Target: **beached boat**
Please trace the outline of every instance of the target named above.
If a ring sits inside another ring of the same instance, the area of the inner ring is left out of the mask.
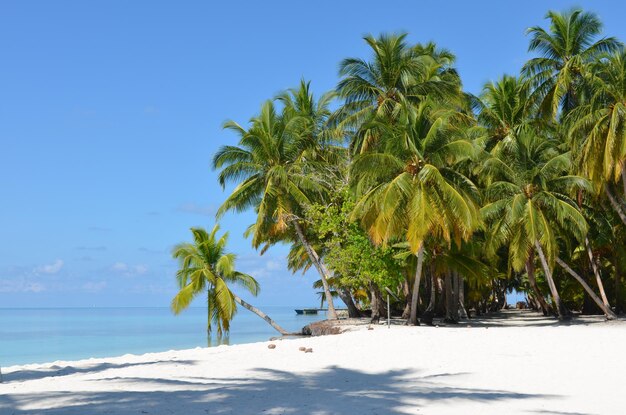
[[[296,313],[299,315],[314,315],[318,313],[318,309],[295,309]]]

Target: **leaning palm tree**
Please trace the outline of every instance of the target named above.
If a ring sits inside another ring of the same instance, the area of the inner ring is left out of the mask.
[[[550,27],[548,31],[538,26],[529,28],[527,32],[531,37],[528,50],[539,52],[540,56],[529,60],[523,67],[522,73],[533,82],[535,89],[533,95],[537,104],[538,108],[552,117],[556,117],[560,108],[566,114],[580,102],[582,90],[581,85],[581,79],[586,65],[593,61],[601,54],[619,49],[620,43],[617,39],[610,37],[597,39],[602,29],[602,24],[596,14],[578,9],[573,9],[563,13],[549,11],[545,17],[550,20]]]
[[[355,159],[352,170],[356,193],[360,198],[354,210],[354,216],[360,218],[375,243],[385,243],[396,240],[406,240],[411,253],[417,257],[417,263],[411,301],[409,324],[417,324],[417,306],[424,259],[425,243],[431,238],[460,242],[470,238],[478,223],[477,205],[478,193],[472,182],[453,168],[454,164],[469,157],[474,151],[473,145],[459,136],[453,124],[454,114],[424,101],[416,112],[421,115],[405,125],[380,123],[378,127],[382,133],[377,151],[368,151],[361,154]]]
[[[225,252],[228,236],[228,232],[218,238],[219,225],[215,225],[210,233],[202,228],[192,228],[194,243],[182,243],[175,246],[172,252],[173,257],[179,260],[179,268],[176,277],[180,290],[171,302],[171,308],[174,313],[178,314],[188,307],[194,298],[204,293],[207,295],[208,313],[207,330],[209,337],[215,324],[218,337],[228,333],[230,329],[230,323],[237,310],[236,303],[256,314],[267,322],[280,333],[284,335],[289,333],[281,327],[263,312],[243,300],[232,291],[230,286],[236,285],[256,296],[259,291],[259,286],[256,280],[250,275],[235,270],[236,255]]]
[[[253,247],[265,246],[282,241],[292,242],[296,239],[304,248],[312,263],[318,271],[324,285],[329,319],[337,318],[328,282],[331,275],[308,237],[306,224],[302,219],[305,207],[322,198],[325,190],[323,185],[312,173],[324,166],[324,137],[319,130],[324,118],[328,116],[328,99],[322,99],[316,105],[308,91],[308,84],[302,84],[301,89],[307,88],[305,92],[296,90],[279,98],[286,103],[282,113],[278,112],[273,101],[268,101],[262,107],[260,115],[252,119],[248,130],[233,121],[226,122],[225,128],[235,131],[239,136],[238,146],[222,146],[214,156],[213,167],[220,170],[219,181],[222,186],[233,182],[238,184],[219,209],[217,213],[218,218],[229,210],[241,211],[251,208],[255,210],[257,218],[250,230]]]
[[[481,209],[482,216],[489,225],[488,244],[491,252],[504,245],[509,247],[509,261],[513,269],[519,272],[526,268],[530,280],[534,279],[534,251],[538,254],[547,281],[560,319],[565,319],[569,314],[562,301],[552,275],[552,267],[558,255],[557,233],[563,231],[575,236],[580,243],[584,240],[587,230],[587,224],[583,216],[569,195],[573,190],[589,188],[584,178],[570,175],[571,163],[569,154],[559,152],[555,140],[540,136],[531,129],[525,129],[522,133],[499,148],[492,158],[485,162],[482,171],[487,179],[485,194],[488,203]]]

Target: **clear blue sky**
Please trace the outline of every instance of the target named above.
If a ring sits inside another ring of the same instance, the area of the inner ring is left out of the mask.
[[[168,255],[173,244],[189,239],[189,226],[213,226],[213,213],[224,198],[209,164],[216,147],[236,141],[234,136],[220,129],[226,118],[245,123],[258,109],[261,102],[306,77],[318,94],[336,86],[338,61],[349,56],[368,57],[362,35],[407,31],[412,42],[433,40],[456,53],[465,88],[478,93],[483,83],[506,73],[516,73],[527,57],[526,27],[546,24],[543,18],[548,8],[563,10],[576,4],[598,13],[605,24],[605,33],[626,40],[625,6],[619,2],[509,1],[453,2],[417,1],[226,2],[104,1],[4,1],[0,10],[0,306],[166,306],[175,292],[174,278],[175,264]],[[256,304],[306,305],[318,302],[310,286],[316,275],[292,275],[285,269],[285,247],[276,247],[261,258],[241,235],[253,218],[250,214],[224,217],[221,226],[231,232],[231,250],[238,253],[240,268],[256,276],[263,288]]]

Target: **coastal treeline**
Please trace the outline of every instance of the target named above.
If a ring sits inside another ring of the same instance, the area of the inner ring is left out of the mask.
[[[230,120],[224,127],[237,135],[238,143],[221,147],[212,160],[222,186],[235,185],[216,215],[253,210],[257,217],[245,233],[262,253],[276,243],[289,245],[288,266],[295,273],[313,268],[321,277],[315,285],[326,302],[330,319],[338,318],[335,307],[347,308],[350,316],[369,315],[375,320],[389,308],[412,324],[431,323],[436,316],[450,322],[505,307],[507,292],[524,293],[529,307],[565,320],[575,312],[603,314],[610,319],[622,310],[625,287],[622,275],[626,270],[626,50],[620,40],[603,34],[601,20],[591,12],[576,9],[546,14],[546,25],[527,29],[529,59],[516,74],[507,74],[485,85],[478,97],[465,91],[452,52],[434,43],[409,43],[406,33],[364,37],[371,53],[367,56],[345,58],[340,64],[337,89],[316,97],[307,81],[263,103],[258,113],[243,125]]]

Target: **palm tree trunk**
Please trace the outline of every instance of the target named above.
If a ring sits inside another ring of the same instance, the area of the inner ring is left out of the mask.
[[[268,323],[282,335],[286,335],[291,334],[280,326],[273,320],[267,315],[263,312],[250,304],[246,302],[239,297],[233,293],[234,300],[239,304],[250,311],[256,314]]]
[[[430,275],[430,284],[429,282],[430,289],[430,296],[429,303],[426,309],[422,314],[420,318],[420,321],[422,324],[433,325],[436,303],[437,283],[437,279],[436,274],[431,266]],[[428,279],[425,280],[428,281]]]
[[[557,257],[556,260],[558,264],[562,267],[571,275],[582,285],[585,290],[594,301],[603,311],[607,319],[610,320],[617,318],[615,314],[608,305],[603,302],[595,293],[582,277],[578,274],[566,263]]]
[[[609,189],[608,185],[605,185],[604,189],[607,196],[613,208],[618,214],[623,223],[626,224],[626,215],[623,210],[619,203]]]
[[[453,285],[452,281],[453,277],[451,272],[453,271],[447,270],[445,274],[444,280],[445,290],[445,316],[446,314],[445,321],[447,323],[457,323],[454,314],[454,302]]]
[[[619,258],[618,260],[617,255],[615,255],[614,262],[615,272],[614,276],[615,282],[614,280],[615,302],[615,311],[617,315],[621,312],[622,308],[620,292],[622,287],[621,286],[621,272],[620,268],[618,264]]]
[[[405,298],[406,303],[401,317],[403,319],[407,319],[407,321],[410,316],[411,304],[411,294],[408,281],[405,279],[402,287]]]
[[[610,305],[603,284],[600,273],[591,248],[589,241],[587,237],[585,237],[585,243],[586,249],[596,280],[601,296],[603,302],[606,308],[610,309]]]
[[[380,319],[380,310],[379,297],[377,294],[377,290],[373,282],[370,282],[369,286],[371,299],[370,300],[371,316],[370,323],[378,323]]]
[[[348,316],[351,318],[356,318],[360,317],[360,311],[356,306],[350,292],[347,288],[341,288],[336,291],[343,302],[344,302],[348,309]]]
[[[526,269],[530,286],[534,294],[534,298],[539,305],[544,316],[547,316],[550,312],[551,307],[548,305],[537,284],[535,276],[535,265],[533,259],[529,258],[526,263]]]
[[[453,300],[452,310],[453,316],[458,323],[459,317],[459,275],[457,271],[453,271],[452,278]]]
[[[297,234],[309,257],[320,274],[328,307],[328,313],[327,315],[328,319],[334,320],[338,319],[334,305],[328,282],[328,278],[330,278],[330,274],[314,249],[307,240],[300,225],[296,219],[292,221]]]
[[[417,259],[416,272],[412,295],[411,304],[411,311],[410,315],[409,324],[414,325],[419,325],[417,317],[418,302],[419,296],[419,288],[421,279],[423,264],[424,248],[422,243],[417,253]]]
[[[461,319],[466,319],[468,318],[468,314],[464,303],[465,302],[464,295],[464,278],[461,274],[457,274],[458,282],[458,297],[459,315]]]
[[[548,283],[553,299],[555,303],[559,320],[569,319],[569,313],[567,309],[563,303],[558,292],[556,285],[553,279],[552,273],[547,262],[545,255],[541,246],[538,241],[535,241],[535,246],[539,255],[546,279]]]
[[[212,303],[210,299],[210,291],[211,290],[207,289],[207,340],[210,346],[211,338],[211,319],[212,307]]]

